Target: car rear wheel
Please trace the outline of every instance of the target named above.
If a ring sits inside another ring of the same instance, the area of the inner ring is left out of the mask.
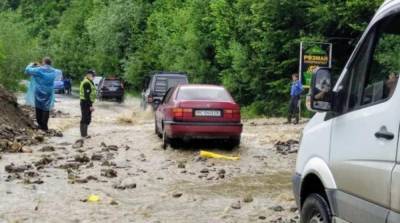
[[[314,194],[309,195],[305,201],[301,212],[301,223],[331,223],[331,212],[328,204],[326,200],[321,195],[313,193]]]
[[[155,126],[155,134],[160,138],[164,137],[162,136],[164,135],[160,133],[162,132],[160,132],[157,124],[157,120],[156,119],[154,120]]]

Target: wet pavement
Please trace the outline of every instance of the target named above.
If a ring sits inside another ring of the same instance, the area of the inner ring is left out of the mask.
[[[34,153],[2,154],[0,161],[0,197],[0,222],[175,222],[194,222],[198,223],[221,222],[295,222],[296,213],[291,186],[291,178],[295,164],[296,153],[278,153],[274,145],[277,141],[298,140],[302,126],[283,125],[284,119],[260,119],[244,121],[244,132],[240,148],[233,150],[219,149],[219,145],[211,145],[203,142],[199,144],[194,143],[183,145],[179,148],[162,149],[161,141],[154,133],[153,113],[141,111],[138,98],[129,98],[122,104],[103,101],[96,103],[92,124],[89,128],[90,139],[76,143],[79,138],[79,121],[80,117],[79,102],[77,97],[57,96],[56,113],[50,121],[50,127],[64,131],[64,136],[60,138],[50,138],[42,145],[29,147]],[[199,150],[207,150],[228,155],[240,156],[240,160],[236,161],[205,159],[199,157]],[[25,169],[10,173],[10,168],[19,167],[26,164]],[[88,196],[93,194],[99,197],[99,201],[91,202]]]

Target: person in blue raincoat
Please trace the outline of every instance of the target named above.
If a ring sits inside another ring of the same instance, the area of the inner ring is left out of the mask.
[[[39,128],[44,131],[48,131],[48,123],[50,111],[54,105],[55,96],[54,95],[54,82],[60,70],[56,69],[52,67],[52,60],[47,57],[42,60],[42,64],[32,63],[27,66],[24,72],[31,77],[30,85],[26,97],[26,103],[31,106],[35,108],[36,114],[36,118]]]

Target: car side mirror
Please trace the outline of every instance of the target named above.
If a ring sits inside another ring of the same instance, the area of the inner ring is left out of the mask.
[[[309,109],[313,111],[322,112],[332,111],[332,106],[333,102],[332,98],[332,77],[330,69],[326,68],[320,68],[314,72],[312,79],[309,98],[307,101]]]

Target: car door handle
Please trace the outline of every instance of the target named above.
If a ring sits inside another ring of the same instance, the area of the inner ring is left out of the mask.
[[[380,130],[379,131],[375,133],[375,137],[378,138],[382,138],[388,140],[393,140],[394,138],[394,134],[388,131],[386,127],[387,126],[382,126]]]

